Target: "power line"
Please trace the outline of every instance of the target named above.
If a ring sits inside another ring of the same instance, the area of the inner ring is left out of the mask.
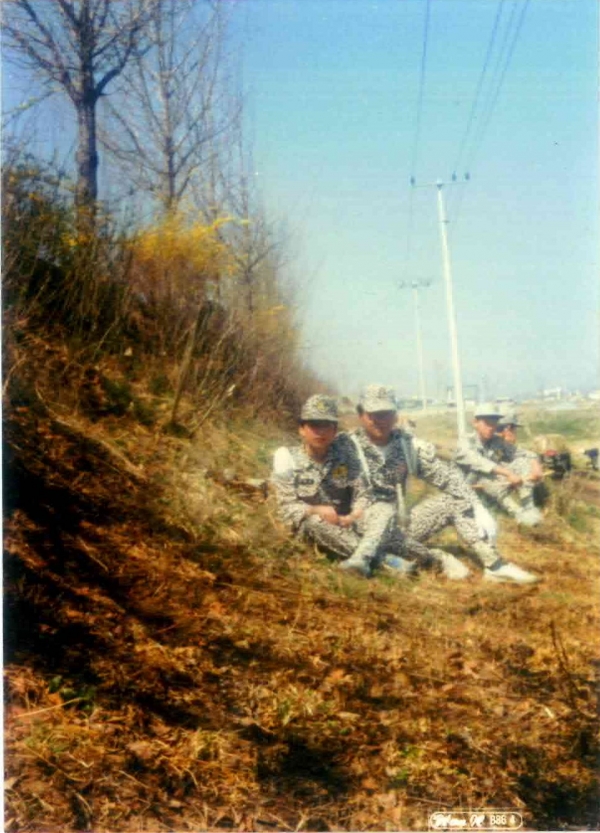
[[[482,143],[493,113],[503,85],[505,77],[515,49],[523,24],[525,16],[530,0],[521,0],[520,9],[520,14],[515,27],[513,35],[507,50],[505,59],[495,88],[492,94],[487,112],[484,117],[477,141],[472,150],[471,157],[473,160]]]
[[[419,289],[427,287],[431,285],[432,280],[414,280],[409,282],[403,282],[398,285],[401,289],[410,287],[412,289],[415,321],[415,331],[419,377],[419,389],[423,412],[427,410],[427,400],[425,383],[424,364],[421,327]]]
[[[467,121],[467,123],[452,170],[452,181],[457,182],[464,152],[471,137],[471,132],[475,119],[484,83],[498,34],[499,26],[503,11],[505,7],[505,0],[501,0],[498,4],[482,68],[478,80],[475,92]],[[454,192],[460,200],[462,197],[463,188]],[[451,207],[448,213],[453,214],[452,209],[455,203],[456,199],[449,201]]]
[[[423,35],[423,45],[420,66],[420,75],[417,105],[417,115],[416,126],[411,163],[411,174],[414,178],[420,139],[421,123],[423,105],[425,76],[426,68],[429,31],[430,9],[430,4],[431,0],[425,0],[425,15]]]
[[[516,13],[518,0],[513,0],[513,4],[510,11],[507,23],[504,27],[499,46],[496,53],[493,67],[490,75],[488,84],[482,107],[483,114],[480,118],[478,122],[474,137],[471,138],[470,146],[466,157],[471,158],[473,154],[473,149],[478,146],[482,134],[481,129],[481,124],[487,121],[487,115],[490,111],[490,102],[493,98],[493,91],[496,87],[501,65],[512,28]],[[450,212],[454,216],[453,223],[456,224],[462,202],[464,195],[464,187],[457,192],[457,199],[452,207],[454,211]]]
[[[430,9],[431,0],[425,0],[425,9],[420,66],[419,84],[417,100],[417,109],[416,122],[410,169],[410,178],[411,186],[414,186],[420,140],[426,70],[429,33]],[[413,225],[414,199],[414,188],[410,187],[409,208],[407,226],[406,253],[405,258],[407,265],[410,259]]]
[[[465,179],[469,180],[471,170],[482,145],[499,97],[523,24],[525,16],[530,0],[515,0],[504,34],[490,82],[490,88],[482,116],[468,152],[465,164]],[[464,187],[459,193],[453,219],[454,226],[456,226],[464,193]],[[516,18],[516,12],[520,7],[520,15]]]
[[[465,148],[470,134],[486,74],[495,42],[502,13],[504,6],[505,0],[500,0],[497,10],[488,44],[483,66],[480,73],[475,93],[468,118],[466,127],[455,162],[452,168],[453,176],[459,170]]]

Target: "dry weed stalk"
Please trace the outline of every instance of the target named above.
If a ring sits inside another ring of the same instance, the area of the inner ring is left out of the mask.
[[[593,691],[591,632],[597,632],[600,605],[589,584],[598,578],[597,554],[582,537],[567,548],[564,538],[537,539],[508,524],[502,530],[509,558],[513,553],[547,574],[545,584],[530,590],[484,585],[477,577],[455,584],[425,573],[416,583],[379,578],[369,582],[343,575],[323,556],[290,539],[273,521],[271,504],[231,489],[206,473],[232,467],[240,477],[268,475],[271,453],[287,434],[235,407],[235,396],[222,402],[218,363],[230,354],[241,379],[255,367],[224,337],[216,357],[193,356],[190,377],[203,379],[215,405],[193,440],[160,432],[158,421],[144,424],[130,407],[100,413],[81,406],[80,382],[88,366],[70,346],[48,342],[38,330],[18,334],[7,384],[7,475],[16,486],[7,503],[5,591],[9,648],[6,656],[8,805],[9,827],[31,833],[50,828],[98,830],[253,828],[261,819],[279,829],[422,829],[432,808],[497,805],[521,808],[529,826],[595,824],[597,730],[586,703]],[[254,378],[265,382],[253,402],[281,406],[293,396],[259,368]],[[103,353],[99,379],[119,379],[117,361]],[[169,391],[156,395],[167,419],[173,402]],[[196,408],[193,397],[185,388],[179,411]],[[136,392],[148,379],[138,370]],[[130,477],[131,460],[143,478]]]

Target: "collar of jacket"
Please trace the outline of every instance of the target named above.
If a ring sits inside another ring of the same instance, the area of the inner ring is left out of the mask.
[[[365,429],[361,425],[354,433],[360,440],[376,449],[381,448],[375,444],[368,436]],[[398,428],[394,428],[391,432],[387,445],[394,440],[406,435]]]

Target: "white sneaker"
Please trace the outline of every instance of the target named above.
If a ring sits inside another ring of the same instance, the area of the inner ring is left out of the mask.
[[[530,508],[522,509],[516,516],[517,523],[528,527],[532,527],[540,524],[543,519],[541,511],[536,507],[532,507]]]
[[[540,578],[528,572],[509,562],[502,564],[494,569],[484,568],[484,580],[500,582],[512,582],[520,584],[532,584],[540,581]]]
[[[397,575],[403,575],[408,576],[415,575],[417,571],[417,563],[392,554],[386,554],[381,565],[383,569]]]
[[[440,566],[442,574],[447,578],[451,580],[462,580],[466,578],[470,575],[470,571],[468,567],[462,563],[459,559],[451,554],[438,549],[430,550],[435,558],[436,563]]]
[[[369,561],[362,557],[350,556],[352,557],[346,559],[339,564],[339,569],[348,572],[354,573],[363,577],[370,577],[371,573],[371,567]]]

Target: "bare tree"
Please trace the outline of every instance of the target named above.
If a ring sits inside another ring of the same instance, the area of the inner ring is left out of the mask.
[[[126,71],[125,104],[117,100],[109,110],[117,129],[104,132],[101,140],[126,169],[135,188],[156,197],[165,210],[177,208],[192,182],[202,178],[202,170],[210,165],[209,157],[214,140],[237,121],[240,110],[231,93],[223,47],[227,19],[223,4],[206,0],[156,0],[155,12],[148,33],[152,48],[147,54],[136,56]]]
[[[219,234],[226,243],[232,253],[235,266],[232,295],[229,299],[229,306],[243,310],[250,318],[263,307],[271,303],[271,287],[277,283],[275,276],[281,272],[284,264],[283,253],[286,247],[285,234],[269,220],[259,195],[252,149],[247,146],[241,122],[234,135],[226,142],[212,143],[209,185],[204,194],[197,196],[197,202],[202,208],[206,217],[211,220],[219,213],[236,218],[237,222],[226,224],[219,230]]]
[[[98,157],[96,115],[98,101],[112,80],[121,74],[134,53],[139,53],[145,36],[145,31],[157,0],[41,0],[5,0],[3,25],[6,45],[20,64],[33,72],[47,86],[67,95],[75,108],[78,128],[76,205],[93,215],[98,193]]]

